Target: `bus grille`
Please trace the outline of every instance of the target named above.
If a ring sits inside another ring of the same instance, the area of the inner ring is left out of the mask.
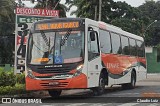
[[[41,86],[46,89],[49,88],[56,88],[54,87],[59,88],[60,88],[68,86],[68,82],[59,82],[59,84],[54,84],[56,85],[52,84],[51,85],[48,83],[40,83]],[[51,83],[52,83],[52,82],[51,81]]]
[[[38,72],[42,74],[49,73],[59,73],[57,74],[64,73],[68,73],[68,72],[72,70],[70,69],[65,68],[67,69],[62,70],[64,69],[40,69]]]
[[[53,74],[62,74],[67,73],[76,68],[77,64],[66,64],[61,67],[47,67],[47,68],[44,66],[30,66],[31,69],[38,73],[43,74],[50,74],[48,73]]]
[[[51,68],[53,69],[49,68],[48,69],[46,68],[38,68],[38,72],[43,74],[44,73],[67,73],[73,69],[71,68]]]

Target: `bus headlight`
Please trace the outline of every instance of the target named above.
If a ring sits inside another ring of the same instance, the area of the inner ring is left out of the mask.
[[[76,69],[76,71],[73,76],[77,76],[81,74],[82,73],[83,65],[82,63],[81,65],[79,65]]]
[[[33,80],[35,77],[32,72],[32,70],[28,70],[27,73],[28,77],[32,78]]]

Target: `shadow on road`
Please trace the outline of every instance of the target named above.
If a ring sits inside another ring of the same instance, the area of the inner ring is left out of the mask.
[[[123,90],[120,85],[119,87],[115,87],[109,88],[106,89],[103,95],[99,96],[94,96],[93,92],[90,90],[83,92],[76,93],[67,95],[63,95],[57,98],[48,97],[43,99],[44,102],[49,103],[121,103],[132,102],[136,102],[137,98],[135,97],[123,97],[109,96],[110,94],[115,93],[123,92],[127,92],[130,90]],[[144,87],[142,86],[138,86],[134,89],[141,89]]]

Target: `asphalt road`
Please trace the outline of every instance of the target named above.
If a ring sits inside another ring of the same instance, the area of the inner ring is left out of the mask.
[[[42,104],[24,104],[22,105],[28,106],[26,105],[43,106],[85,106],[160,106],[160,74],[149,74],[146,80],[141,81],[136,84],[137,85],[135,89],[125,90],[122,89],[121,86],[114,86],[111,88],[106,88],[106,90],[104,94],[100,96],[93,96],[93,95],[92,91],[88,90],[70,90],[64,91],[62,92],[62,96],[59,98],[54,99],[47,95],[46,95],[43,97],[38,97],[36,98],[42,99]],[[21,105],[23,104],[0,104],[2,105],[17,106]]]

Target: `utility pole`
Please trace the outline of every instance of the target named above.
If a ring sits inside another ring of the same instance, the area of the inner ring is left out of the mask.
[[[48,8],[48,2],[47,4],[48,0],[45,0],[46,8],[47,10]]]
[[[101,13],[102,5],[102,0],[99,0],[99,21],[101,21],[101,17],[102,11]]]
[[[97,5],[95,5],[95,13],[94,20],[97,21]]]

